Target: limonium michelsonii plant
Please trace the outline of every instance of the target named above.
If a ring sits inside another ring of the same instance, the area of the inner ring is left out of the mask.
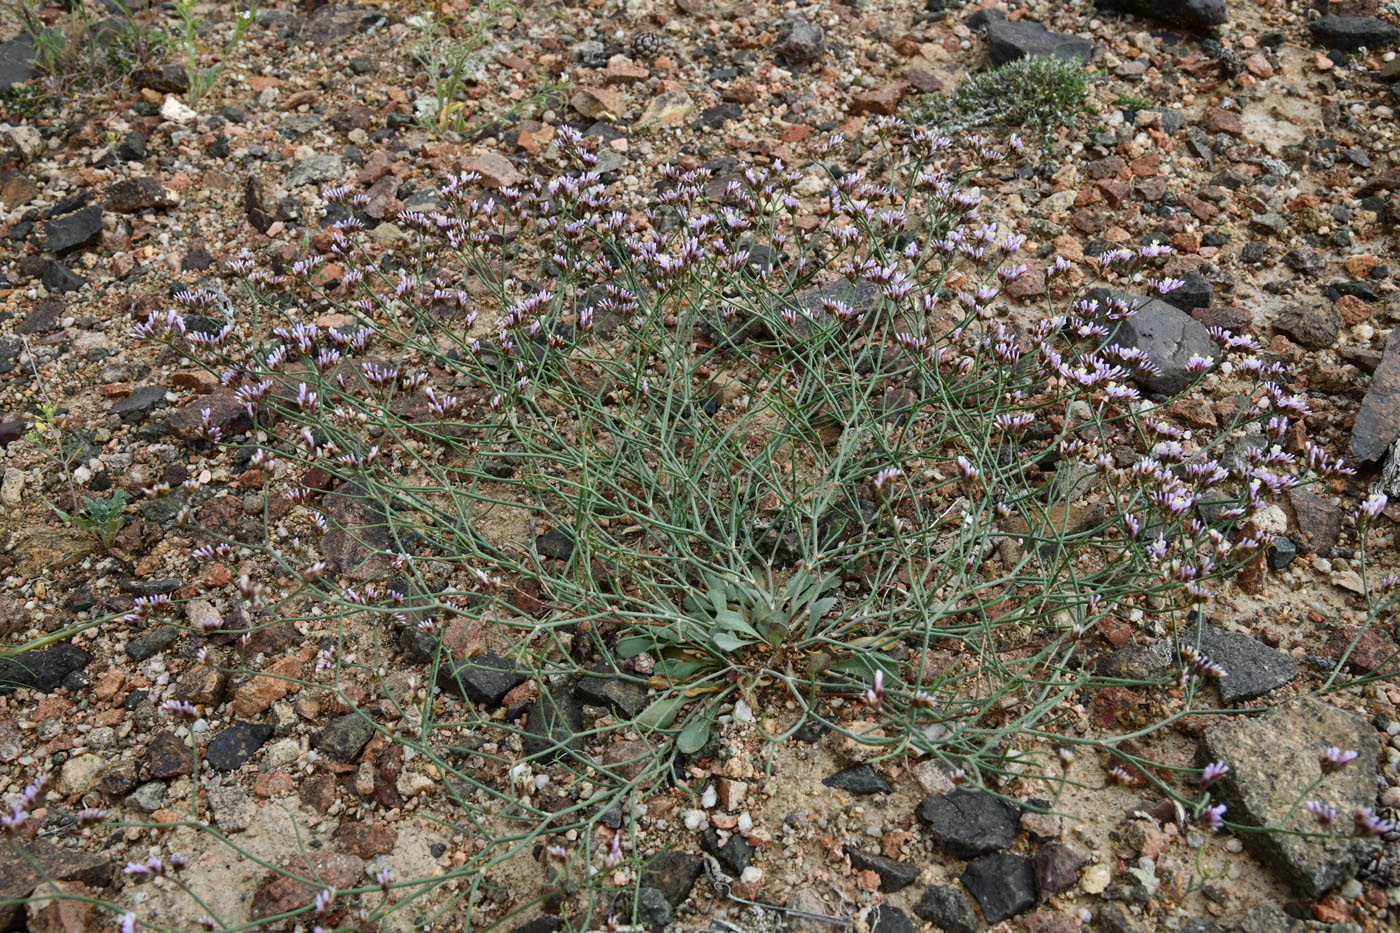
[[[200,314],[214,298],[194,288],[134,328],[137,339],[160,341],[219,376],[220,395],[193,408],[191,445],[237,447],[268,499],[269,538],[258,549],[273,572],[234,584],[250,611],[295,611],[338,643],[322,657],[329,675],[375,671],[336,621],[352,615],[437,635],[463,614],[511,629],[514,659],[548,677],[628,644],[622,663],[670,706],[646,720],[648,734],[696,737],[735,693],[775,689],[805,715],[845,729],[820,696],[863,696],[888,727],[870,742],[939,756],[973,781],[1053,775],[1036,748],[1087,739],[1046,733],[1067,701],[1098,682],[1081,641],[1100,622],[1158,617],[1180,623],[1270,542],[1252,519],[1292,488],[1350,470],[1320,447],[1285,448],[1290,426],[1309,412],[1253,336],[1212,330],[1218,348],[1185,364],[1197,391],[1208,381],[1250,399],[1217,429],[1182,429],[1137,384],[1161,364],[1118,336],[1137,299],[1175,290],[1167,245],[1112,249],[1083,261],[1028,256],[1029,243],[967,179],[1020,148],[974,145],[980,164],[967,169],[950,140],[888,120],[876,127],[882,174],[740,164],[725,177],[668,166],[644,198],[627,199],[589,170],[588,145],[566,126],[556,136],[563,163],[557,172],[491,191],[472,173],[447,178],[437,210],[400,213],[408,247],[387,257],[365,238],[364,196],[343,188],[323,192],[337,214],[327,252],[272,269],[247,254],[228,268],[248,286],[230,321],[211,328]],[[714,580],[777,588],[796,570],[840,576],[849,588],[770,638],[748,639],[740,626],[774,625],[724,605],[700,618],[685,607]],[[1053,296],[1034,312],[1006,308],[1002,290],[1037,266]],[[1181,706],[1221,669],[1208,658],[1181,652]],[[955,663],[936,670],[922,660],[942,644],[959,646]],[[193,561],[235,544],[203,530]],[[1067,521],[1081,497],[1099,506],[1084,521]],[[348,516],[333,497],[363,504],[370,518]],[[1097,301],[1080,290],[1095,283],[1121,290]],[[431,753],[434,727],[425,719],[419,741]],[[546,529],[568,545],[541,547]]]

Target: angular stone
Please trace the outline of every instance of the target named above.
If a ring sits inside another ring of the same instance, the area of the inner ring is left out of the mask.
[[[701,847],[720,862],[724,870],[734,876],[739,876],[752,860],[755,851],[740,834],[736,833],[729,836],[728,840],[721,844],[718,831],[711,826],[701,837]]]
[[[288,873],[317,880],[319,884],[307,885],[285,874],[273,872],[267,876],[254,895],[250,911],[251,920],[261,920],[304,908],[312,904],[317,894],[326,887],[337,889],[350,888],[362,880],[364,861],[356,856],[332,852],[323,852],[310,855],[310,863],[303,857],[299,857],[286,867]]]
[[[24,83],[36,74],[36,53],[31,40],[23,36],[0,44],[0,92],[7,91],[15,85]]]
[[[470,157],[461,163],[462,172],[476,172],[488,186],[498,188],[518,185],[524,177],[509,160],[497,153],[489,152]]]
[[[626,109],[625,103],[620,93],[612,89],[579,87],[570,98],[570,104],[581,114],[590,120],[605,119],[614,121],[622,116]]]
[[[30,651],[8,658],[0,658],[0,694],[7,693],[19,688],[26,688],[46,693],[56,690],[72,672],[83,670],[92,661],[92,655],[66,641],[44,648]]]
[[[684,90],[677,90],[666,92],[652,99],[632,127],[634,132],[643,133],[664,127],[681,125],[694,118],[697,112],[694,102]]]
[[[885,904],[881,906],[878,915],[870,928],[870,933],[919,933],[919,929],[902,910]]]
[[[1275,650],[1247,635],[1222,631],[1207,625],[1197,625],[1182,634],[1181,645],[1195,647],[1224,669],[1227,675],[1215,681],[1226,706],[1256,698],[1290,682],[1299,675],[1298,663],[1291,656]]]
[[[248,828],[256,814],[256,807],[250,798],[239,788],[230,786],[220,786],[206,788],[206,797],[214,823],[222,831],[226,833],[240,832]]]
[[[1138,370],[1133,378],[1145,391],[1163,395],[1174,395],[1184,390],[1197,377],[1186,367],[1192,355],[1211,360],[1218,355],[1219,349],[1204,325],[1179,309],[1161,300],[1151,300],[1122,322],[1106,343],[1141,349],[1160,371],[1157,375]]]
[[[162,808],[168,799],[169,793],[167,784],[160,780],[152,780],[147,782],[125,797],[124,802],[127,806],[142,812],[151,813]]]
[[[63,263],[57,260],[53,260],[45,263],[41,278],[41,282],[48,291],[55,294],[65,294],[70,292],[79,291],[87,284],[86,280],[77,275]]]
[[[1069,889],[1077,882],[1078,874],[1084,863],[1083,859],[1066,846],[1059,844],[1052,844],[1037,852],[1031,861],[1040,902],[1044,902],[1053,896]]]
[[[23,320],[14,330],[18,333],[26,335],[44,334],[54,329],[66,307],[62,302],[52,301],[42,301],[36,303]]]
[[[271,738],[275,729],[271,725],[241,721],[236,721],[229,727],[221,731],[209,744],[206,750],[206,763],[217,770],[226,771],[237,770]]]
[[[528,672],[516,666],[514,662],[495,654],[485,654],[454,663],[445,661],[439,668],[438,685],[440,689],[463,697],[477,704],[490,707],[498,707],[507,693],[524,682],[528,676]]]
[[[167,420],[167,428],[171,434],[182,440],[193,441],[204,438],[206,433],[205,420],[207,411],[208,426],[219,429],[221,439],[227,440],[252,429],[253,423],[244,404],[238,399],[235,393],[224,390],[216,390],[188,402],[169,416]]]
[[[373,724],[360,714],[352,712],[332,718],[325,728],[317,735],[314,746],[322,755],[334,761],[349,762],[355,758],[373,735],[375,731]]]
[[[535,541],[535,551],[540,557],[567,561],[572,556],[575,546],[572,536],[556,527],[538,536]]]
[[[1303,489],[1291,489],[1289,493],[1289,500],[1297,522],[1292,534],[1301,550],[1325,557],[1331,554],[1337,543],[1342,525],[1342,515],[1339,508],[1316,494]]]
[[[1226,0],[1100,0],[1101,5],[1113,7],[1162,22],[1178,25],[1200,32],[1208,32],[1225,23],[1227,18]]]
[[[628,719],[634,718],[645,707],[647,700],[647,690],[644,685],[616,676],[585,676],[580,679],[574,688],[575,695],[581,700],[591,704],[610,708],[621,717]],[[600,663],[594,670],[607,672],[606,666]]]
[[[529,706],[523,742],[524,750],[529,758],[547,763],[568,755],[569,751],[583,749],[583,738],[579,733],[583,731],[582,709],[566,690],[555,686],[544,690]]]
[[[325,511],[332,527],[322,540],[322,552],[330,570],[353,580],[364,581],[376,578],[388,568],[390,560],[387,551],[391,544],[388,526],[388,513],[380,499],[358,481],[351,481],[324,497]]]
[[[369,859],[392,851],[398,836],[397,830],[388,824],[380,823],[369,823],[347,819],[341,821],[332,838],[345,849],[360,858]]]
[[[969,863],[959,878],[978,903],[988,924],[995,924],[1032,908],[1037,904],[1034,872],[1031,859],[1005,852],[981,857]]]
[[[130,82],[138,89],[151,89],[163,94],[186,94],[191,86],[187,70],[178,64],[168,64],[157,67],[136,68],[130,75]]]
[[[1339,314],[1329,306],[1296,304],[1286,307],[1273,323],[1274,330],[1285,335],[1303,347],[1310,349],[1324,349],[1336,341],[1340,331],[1341,322]]]
[[[300,160],[286,178],[286,187],[290,190],[312,183],[339,181],[343,174],[343,165],[341,157],[332,153],[322,153]]]
[[[179,637],[179,631],[172,627],[160,626],[133,638],[126,646],[125,650],[129,657],[137,661],[143,661],[153,656],[173,644]]]
[[[1371,461],[1383,456],[1400,435],[1400,327],[1395,327],[1388,335],[1382,360],[1375,370],[1356,416],[1352,431],[1351,450],[1353,456],[1362,461]]]
[[[1395,43],[1400,37],[1400,29],[1374,16],[1348,16],[1326,15],[1310,23],[1308,28],[1318,40],[1332,48],[1353,51],[1364,47],[1374,51],[1379,51]]]
[[[147,385],[134,388],[129,394],[111,407],[110,413],[118,416],[124,424],[142,420],[158,407],[164,405],[167,389],[160,385]]]
[[[54,253],[61,255],[98,243],[102,232],[102,210],[100,206],[93,205],[45,222],[45,248]]]
[[[1019,814],[1016,807],[986,792],[958,789],[949,794],[926,797],[917,807],[916,816],[927,825],[930,836],[952,854],[961,858],[969,858],[1007,848],[1014,840]]]
[[[1298,800],[1305,797],[1333,806],[1346,822],[1358,807],[1375,807],[1378,745],[1375,729],[1364,719],[1306,695],[1258,717],[1245,718],[1212,727],[1201,738],[1195,758],[1196,767],[1223,760],[1231,769],[1211,790],[1217,801],[1226,805],[1225,819],[1247,826],[1277,826],[1302,832],[1316,832],[1320,827]],[[1349,825],[1335,835],[1307,837],[1285,833],[1242,833],[1240,837],[1247,848],[1303,898],[1314,899],[1350,878],[1380,850],[1380,840],[1352,837]],[[1320,753],[1331,745],[1358,752],[1358,758],[1338,771],[1324,775],[1320,763]]]
[[[870,765],[861,763],[848,767],[822,780],[823,785],[847,792],[859,796],[880,793],[891,793],[892,787],[876,773]]]
[[[145,758],[145,777],[149,779],[162,780],[191,774],[193,770],[192,749],[171,731],[162,731],[155,736],[148,749]]]
[[[148,177],[140,177],[133,179],[124,179],[109,186],[104,193],[104,200],[108,209],[118,213],[132,213],[175,206],[175,197],[154,178]]]
[[[115,863],[103,857],[56,846],[44,840],[19,837],[0,847],[0,928],[11,929],[22,903],[44,880],[77,881],[91,887],[107,887],[115,878]]]
[[[673,850],[668,850],[660,854],[649,863],[642,874],[642,884],[661,891],[668,902],[674,907],[679,907],[688,897],[703,869],[704,861],[700,856]]]
[[[826,53],[825,33],[822,27],[810,23],[799,17],[791,17],[783,21],[779,26],[773,47],[774,52],[780,59],[793,64],[809,64],[817,61]]]
[[[1182,286],[1164,297],[1165,302],[1189,314],[1199,308],[1210,308],[1213,296],[1213,285],[1197,270],[1190,270],[1181,276]]]
[[[936,929],[950,933],[977,933],[977,920],[967,896],[959,888],[949,885],[929,885],[913,908],[917,916],[933,924]]]
[[[845,851],[851,862],[852,867],[858,871],[873,871],[880,877],[880,890],[889,893],[897,892],[912,883],[918,878],[919,872],[918,866],[905,862],[900,862],[878,854],[867,853],[852,845],[846,845]]]
[[[1016,21],[994,18],[988,21],[986,34],[989,45],[989,55],[993,66],[1000,66],[1025,57],[1053,57],[1066,61],[1086,62],[1092,55],[1093,45],[1090,40],[1077,36],[1052,33],[1039,23],[1024,20]]]

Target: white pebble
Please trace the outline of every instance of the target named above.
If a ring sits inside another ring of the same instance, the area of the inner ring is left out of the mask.
[[[684,812],[683,817],[684,824],[687,830],[692,831],[697,831],[707,824],[707,817],[703,811],[696,809],[692,809]]]
[[[763,874],[762,869],[755,866],[750,865],[743,870],[740,877],[741,883],[750,884],[755,883],[761,879]]]
[[[706,809],[713,808],[717,802],[717,791],[714,785],[711,785],[706,788],[701,797],[701,806]]]

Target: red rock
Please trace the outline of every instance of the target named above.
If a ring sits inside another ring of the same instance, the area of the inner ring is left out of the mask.
[[[356,856],[365,859],[390,852],[396,843],[398,834],[396,830],[382,823],[371,823],[344,819],[333,835],[333,839],[343,848]]]
[[[1046,281],[1044,271],[1038,267],[1032,266],[1005,287],[1005,292],[1008,297],[1020,301],[1043,297],[1046,293]]]
[[[1363,300],[1353,295],[1342,295],[1334,304],[1334,309],[1346,324],[1354,326],[1361,323],[1369,318],[1371,314],[1371,306]]]
[[[201,369],[176,370],[169,378],[169,384],[174,388],[192,390],[200,394],[206,394],[218,387],[219,383],[218,377],[212,373]]]
[[[300,857],[286,866],[286,871],[293,874],[317,879],[320,884],[308,885],[276,871],[268,875],[255,893],[250,912],[251,919],[261,920],[300,909],[310,905],[321,890],[326,887],[341,889],[352,887],[360,880],[364,870],[364,861],[356,856],[331,852],[311,854],[310,861]]]
[[[1244,66],[1254,76],[1261,79],[1267,79],[1273,76],[1274,70],[1267,58],[1262,53],[1256,53],[1245,59]]]
[[[265,669],[265,675],[256,676],[237,689],[231,705],[235,716],[247,719],[265,712],[273,703],[285,696],[296,686],[289,678],[294,677],[299,673],[302,661],[299,655],[290,655],[280,659]]]
[[[1344,626],[1330,636],[1323,649],[1323,656],[1335,661],[1340,661],[1344,654],[1347,658],[1346,666],[1349,670],[1362,674],[1370,674],[1381,668],[1396,651],[1396,646],[1382,634],[1371,628],[1361,632],[1357,626]],[[1397,666],[1393,660],[1389,666],[1390,671],[1394,671]],[[1351,647],[1354,640],[1355,648]],[[1351,648],[1350,654],[1346,653]]]
[[[279,772],[259,773],[253,782],[253,793],[257,796],[265,798],[277,797],[291,792],[295,786],[293,780],[289,775]]]
[[[623,114],[625,107],[621,94],[615,90],[602,88],[581,87],[570,97],[570,105],[587,119],[605,119],[610,116],[614,120]]]
[[[1026,933],[1079,933],[1083,927],[1082,921],[1077,915],[1068,911],[1058,911],[1042,910],[1021,918],[1021,922]]]
[[[1219,108],[1210,108],[1205,111],[1204,118],[1204,125],[1206,130],[1211,133],[1224,133],[1238,137],[1245,134],[1240,114]]]
[[[896,81],[872,90],[862,92],[853,96],[849,109],[851,114],[874,114],[893,115],[897,110],[899,104],[909,87],[906,81]]]
[[[459,164],[462,172],[474,172],[480,175],[484,183],[495,188],[507,187],[519,184],[523,177],[510,161],[497,153],[487,152],[466,158]]]
[[[785,127],[779,133],[779,140],[784,143],[795,143],[807,138],[810,134],[812,129],[809,125],[801,124]]]
[[[622,55],[614,55],[609,61],[606,69],[605,80],[607,84],[627,84],[648,79],[651,70],[645,66],[639,65]]]

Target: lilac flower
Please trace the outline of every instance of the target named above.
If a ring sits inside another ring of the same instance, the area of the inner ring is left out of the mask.
[[[1223,825],[1223,816],[1227,809],[1226,805],[1221,804],[1206,807],[1200,818],[1201,824],[1212,832],[1219,832]]]
[[[187,719],[197,719],[199,714],[197,708],[192,704],[187,701],[182,701],[173,699],[169,699],[161,704],[161,709],[172,714]]]
[[[1198,374],[1207,371],[1211,366],[1211,362],[1209,359],[1193,353],[1186,363],[1186,367],[1189,372]]]
[[[1369,807],[1359,807],[1355,812],[1353,816],[1356,833],[1361,836],[1376,837],[1382,836],[1394,831],[1396,827],[1394,822],[1383,818],[1378,815]]]
[[[157,856],[152,855],[144,862],[128,862],[124,869],[124,873],[137,880],[143,880],[166,875],[166,867]]]
[[[878,668],[874,671],[872,687],[865,693],[865,699],[868,704],[877,709],[880,708],[884,698],[884,682],[883,671]]]
[[[139,923],[136,914],[132,912],[128,912],[123,915],[120,925],[120,933],[135,933],[139,928]]]
[[[379,886],[383,894],[387,897],[394,877],[393,870],[387,867],[380,870],[375,876],[375,881]]]
[[[1199,785],[1203,788],[1209,787],[1230,771],[1229,765],[1222,761],[1217,761],[1207,765],[1203,770],[1199,780]]]
[[[1128,785],[1132,783],[1132,777],[1126,770],[1119,766],[1116,766],[1108,772],[1110,783],[1124,785]]]
[[[876,496],[882,500],[886,497],[886,489],[902,474],[898,468],[892,466],[881,469],[872,480],[872,487]]]
[[[1368,519],[1372,520],[1376,519],[1385,508],[1388,503],[1388,496],[1384,493],[1378,492],[1369,497],[1361,506],[1363,512]]]
[[[956,460],[959,471],[964,478],[971,479],[976,478],[979,474],[978,470],[964,455],[959,455]]]
[[[77,821],[80,826],[89,826],[105,820],[108,815],[107,811],[97,808],[89,807],[82,810],[77,813]]]
[[[1338,817],[1338,812],[1334,807],[1316,800],[1308,800],[1305,805],[1306,809],[1315,817],[1318,822],[1325,826],[1329,826],[1335,823]]]
[[[1337,771],[1358,757],[1358,752],[1354,750],[1344,750],[1335,746],[1324,749],[1320,756],[1320,762],[1323,772],[1328,773]]]
[[[323,915],[328,911],[336,896],[336,892],[333,888],[327,887],[316,894],[313,902],[315,911],[319,915]]]
[[[622,860],[621,837],[621,832],[616,832],[613,836],[606,856],[605,857],[605,862],[609,867],[614,866]]]

